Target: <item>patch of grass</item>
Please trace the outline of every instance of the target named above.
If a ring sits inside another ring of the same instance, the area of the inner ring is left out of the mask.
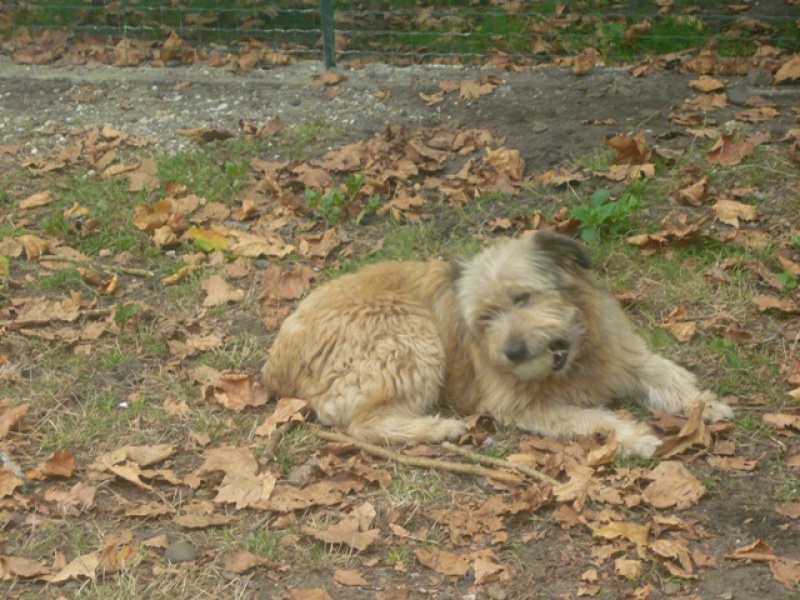
[[[230,205],[234,200],[236,193],[245,186],[249,172],[249,162],[244,158],[234,158],[220,161],[218,152],[211,146],[161,157],[158,161],[158,177],[163,182],[172,182],[182,184],[191,192],[209,201],[215,201]]]
[[[43,289],[54,292],[62,293],[67,293],[73,290],[80,291],[85,294],[88,292],[90,296],[96,295],[94,289],[86,284],[76,268],[64,268],[52,272],[51,274],[41,278],[38,283]]]
[[[342,127],[323,120],[312,120],[291,125],[284,130],[279,136],[280,145],[285,148],[290,158],[295,159],[299,159],[305,155],[308,147],[314,144],[335,139],[342,136],[344,132]]]
[[[221,347],[214,348],[200,355],[199,362],[219,370],[231,370],[240,371],[259,362],[263,353],[264,340],[262,336],[251,333],[242,333],[226,340]]]
[[[316,214],[325,221],[326,227],[331,227],[348,217],[353,212],[357,211],[354,221],[359,225],[364,217],[377,211],[381,205],[381,196],[375,193],[362,202],[360,198],[365,180],[365,173],[349,174],[342,188],[338,187],[331,188],[324,194],[320,191],[312,189],[305,189],[305,201],[307,206]]]
[[[317,438],[312,429],[305,427],[296,427],[289,430],[278,447],[275,452],[275,459],[280,467],[283,474],[289,474],[294,467],[303,463],[321,444],[320,440]]]

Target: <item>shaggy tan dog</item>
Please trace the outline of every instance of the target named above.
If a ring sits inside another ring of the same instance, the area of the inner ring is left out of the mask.
[[[604,406],[614,398],[628,397],[669,413],[686,412],[697,399],[705,401],[705,416],[709,421],[732,417],[732,410],[709,392],[699,392],[694,375],[672,362],[651,353],[632,327],[616,300],[590,277],[588,252],[581,244],[554,233],[541,232],[488,249],[464,262],[386,262],[332,280],[311,293],[282,325],[262,374],[270,395],[308,399],[322,424],[334,425],[363,440],[375,442],[434,442],[457,437],[465,431],[462,421],[429,414],[443,401],[463,415],[482,412],[531,432],[568,437],[613,430],[623,452],[650,457],[661,442],[645,424],[622,419]]]

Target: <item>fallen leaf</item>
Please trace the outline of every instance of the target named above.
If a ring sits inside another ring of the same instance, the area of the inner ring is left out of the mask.
[[[369,529],[375,515],[375,508],[368,502],[357,507],[348,515],[340,521],[321,531],[308,527],[302,527],[303,532],[319,540],[333,544],[344,544],[357,550],[362,551],[377,540],[380,535],[380,529]]]
[[[614,564],[615,572],[618,575],[627,579],[634,580],[638,579],[642,573],[643,569],[642,560],[626,559],[616,559]]]
[[[654,469],[643,477],[652,481],[642,494],[642,500],[657,509],[661,510],[673,507],[677,510],[685,510],[698,502],[705,494],[707,490],[703,484],[689,472],[687,468],[681,463],[673,461],[666,461],[661,463]]]
[[[610,540],[619,539],[626,539],[639,545],[643,545],[647,544],[650,527],[647,525],[641,525],[634,523],[612,521],[606,525],[593,529],[592,536]]]
[[[755,207],[737,201],[720,199],[713,206],[716,218],[721,221],[736,228],[740,227],[740,220],[749,221],[756,220],[758,215]]]
[[[725,558],[740,560],[748,560],[764,562],[777,560],[772,548],[764,543],[760,540],[756,540],[750,544],[740,547],[725,555]]]
[[[710,150],[706,154],[706,158],[711,162],[716,162],[728,166],[733,166],[740,163],[746,157],[752,154],[755,146],[750,141],[735,141],[736,133],[735,131],[728,134],[723,134]]]
[[[46,205],[52,202],[55,199],[49,191],[44,191],[32,195],[20,201],[19,208],[25,210]]]
[[[339,585],[354,586],[359,586],[368,585],[368,582],[364,578],[360,572],[354,569],[338,569],[334,571],[332,578],[334,582]]]
[[[237,303],[243,301],[245,297],[245,291],[243,290],[234,288],[227,283],[221,275],[216,275],[200,283],[201,287],[207,294],[206,298],[203,300],[202,305],[208,307],[222,305],[232,302]]]
[[[49,476],[65,477],[66,478],[71,476],[75,468],[75,458],[69,450],[57,450],[45,461],[26,474],[26,478],[42,480]]]
[[[30,403],[24,403],[14,407],[11,404],[11,400],[7,398],[0,401],[0,439],[6,437],[9,432],[17,427],[21,419],[28,411],[30,407]]]
[[[449,576],[464,576],[469,569],[471,561],[469,554],[457,554],[431,547],[424,547],[414,550],[414,554],[421,564],[441,574]]]
[[[800,78],[800,55],[795,54],[779,68],[775,75],[774,83],[779,84],[788,81],[793,81]]]
[[[281,398],[277,403],[273,413],[265,418],[264,422],[254,431],[256,435],[268,437],[277,429],[278,425],[288,422],[301,422],[305,421],[307,414],[308,402],[304,400],[291,398]]]
[[[787,590],[796,590],[800,580],[800,560],[781,557],[769,564],[770,571],[776,580],[784,584]]]
[[[0,499],[12,495],[18,486],[19,487],[23,482],[16,474],[12,469],[4,467],[0,467]]]
[[[642,165],[648,162],[652,155],[652,149],[647,146],[644,131],[640,131],[633,137],[622,134],[605,138],[604,144],[616,150],[618,154],[611,161],[610,165]]]
[[[72,579],[87,578],[91,580],[95,580],[97,575],[97,569],[100,563],[100,552],[93,552],[77,557],[57,573],[51,576],[43,578],[52,583],[60,583]]]
[[[277,565],[274,561],[261,557],[247,551],[239,551],[226,558],[225,563],[225,569],[234,573],[239,574],[244,573],[257,566],[266,566],[273,568]]]

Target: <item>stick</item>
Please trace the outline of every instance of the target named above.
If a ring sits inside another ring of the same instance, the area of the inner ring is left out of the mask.
[[[8,331],[16,331],[28,327],[46,326],[54,322],[64,320],[57,316],[46,317],[31,319],[27,319],[23,321],[0,321],[0,326],[6,326]],[[89,309],[80,311],[78,318],[84,318],[89,319],[107,316],[113,312],[114,308],[100,308],[98,309]]]
[[[503,468],[516,470],[531,477],[547,483],[553,486],[558,485],[558,481],[539,471],[527,465],[501,459],[485,456],[445,441],[442,443],[442,447],[459,455],[466,457],[475,462]]]
[[[78,266],[86,266],[93,267],[108,271],[116,271],[131,275],[145,277],[152,277],[154,273],[148,270],[118,265],[111,265],[98,262],[90,259],[84,260],[57,255],[46,255],[40,257],[39,262],[59,262],[77,265]]]
[[[460,463],[428,458],[405,455],[381,446],[359,441],[349,436],[315,427],[316,435],[325,440],[352,445],[370,454],[404,464],[418,467],[441,470],[484,477],[507,483],[520,483],[520,478],[514,474],[486,468],[477,465]]]

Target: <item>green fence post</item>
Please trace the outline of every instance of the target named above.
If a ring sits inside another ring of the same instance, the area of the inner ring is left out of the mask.
[[[324,64],[326,69],[330,69],[335,67],[335,38],[334,15],[333,0],[321,0],[320,4],[321,18],[322,40]]]

